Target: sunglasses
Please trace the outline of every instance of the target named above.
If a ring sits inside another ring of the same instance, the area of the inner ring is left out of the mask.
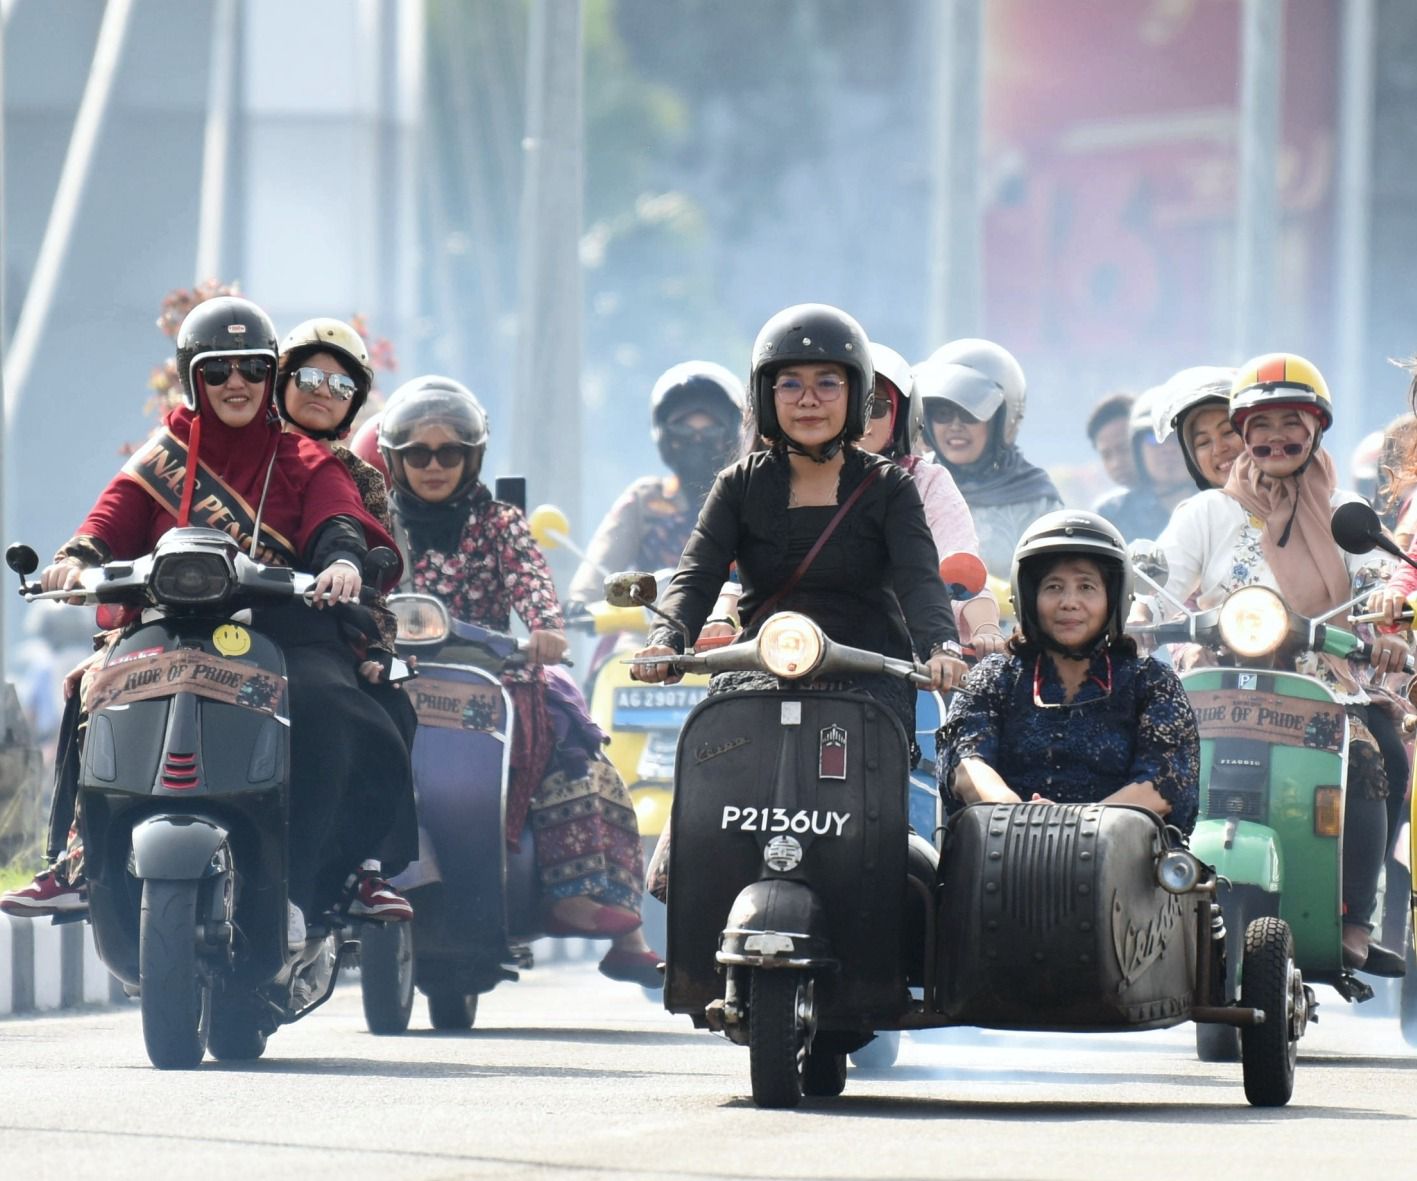
[[[890,418],[892,411],[892,404],[890,398],[876,395],[870,404],[869,418],[873,420],[884,420]]]
[[[734,433],[732,429],[721,424],[716,423],[708,426],[698,427],[682,422],[669,422],[663,426],[662,433],[669,439],[679,442],[701,445],[709,445],[720,444],[731,438]]]
[[[246,356],[237,358],[224,357],[207,359],[202,363],[200,371],[206,386],[210,388],[224,385],[230,378],[233,368],[249,383],[255,384],[264,382],[271,371],[272,363],[269,358],[262,356]]]
[[[440,468],[451,469],[459,466],[465,461],[467,448],[460,444],[448,443],[435,448],[421,444],[410,444],[395,451],[407,466],[419,470],[425,469],[435,461]]]
[[[937,425],[943,425],[956,420],[966,425],[979,425],[983,420],[956,404],[946,401],[936,401],[928,404],[926,408],[926,416],[930,423]]]
[[[298,390],[307,395],[315,393],[322,384],[327,384],[330,394],[334,399],[347,402],[353,398],[358,388],[357,383],[350,376],[340,373],[330,373],[313,365],[297,368],[291,375]]]

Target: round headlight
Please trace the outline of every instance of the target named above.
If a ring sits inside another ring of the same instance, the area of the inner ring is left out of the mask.
[[[389,601],[389,608],[395,617],[397,625],[396,642],[403,644],[420,644],[439,643],[446,639],[449,631],[449,619],[446,609],[440,601],[429,596],[415,595],[392,596]]]
[[[1159,858],[1156,869],[1156,878],[1159,885],[1165,890],[1173,894],[1184,894],[1194,889],[1201,877],[1201,864],[1192,854],[1180,849],[1173,849],[1168,851]]]
[[[809,676],[821,662],[825,649],[825,638],[819,627],[807,617],[796,613],[784,612],[773,617],[760,630],[757,641],[758,656],[767,669],[776,676],[787,679],[795,679]]]
[[[1226,646],[1241,657],[1254,658],[1269,655],[1278,649],[1287,637],[1289,629],[1289,615],[1285,604],[1276,592],[1266,587],[1256,585],[1243,588],[1230,595],[1221,607],[1219,619],[1220,634]]]

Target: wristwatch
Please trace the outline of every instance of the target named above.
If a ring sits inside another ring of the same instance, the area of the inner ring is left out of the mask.
[[[962,659],[963,654],[961,646],[956,641],[947,641],[937,644],[931,649],[930,657],[937,655],[944,655],[957,660]]]

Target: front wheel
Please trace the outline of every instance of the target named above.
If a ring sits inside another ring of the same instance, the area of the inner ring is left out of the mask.
[[[1298,1038],[1306,1019],[1306,996],[1294,960],[1293,940],[1289,925],[1279,918],[1269,917],[1253,920],[1245,932],[1241,985],[1241,1005],[1265,1011],[1265,1023],[1241,1029],[1242,1067],[1246,1099],[1254,1106],[1283,1106],[1292,1097]]]
[[[360,986],[366,1025],[370,1033],[378,1035],[394,1035],[406,1032],[410,1020],[414,996],[414,961],[412,924],[407,922],[367,924],[360,936]]]
[[[768,1108],[792,1108],[798,1105],[804,1092],[804,1077],[814,1017],[813,981],[804,972],[785,969],[754,969],[751,974],[749,1020],[749,1041],[752,1096],[756,1106]]]
[[[207,1046],[211,1012],[211,985],[202,972],[197,953],[196,920],[199,882],[152,880],[143,883],[140,928],[139,964],[141,985],[140,1002],[145,1045],[151,1064],[160,1069],[193,1069],[201,1062]]]
[[[474,1025],[478,1004],[478,995],[466,995],[455,990],[440,989],[429,993],[427,998],[430,1023],[435,1030],[469,1030]]]

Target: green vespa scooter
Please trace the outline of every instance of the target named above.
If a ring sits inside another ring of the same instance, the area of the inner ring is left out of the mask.
[[[1227,996],[1245,995],[1240,973],[1244,947],[1257,923],[1273,915],[1286,921],[1293,937],[1293,966],[1305,984],[1326,983],[1351,1003],[1371,999],[1374,990],[1342,963],[1342,845],[1349,725],[1345,708],[1317,678],[1280,668],[1307,654],[1365,655],[1367,645],[1351,632],[1326,622],[1349,611],[1362,596],[1344,603],[1321,619],[1308,619],[1291,610],[1276,591],[1258,584],[1234,591],[1219,607],[1194,612],[1165,591],[1165,555],[1139,542],[1131,557],[1138,580],[1182,612],[1180,619],[1128,629],[1162,643],[1196,643],[1221,659],[1180,675],[1198,720],[1201,750],[1199,818],[1189,842],[1192,853],[1216,869],[1220,882],[1217,897],[1226,933]],[[1242,1031],[1223,1025],[1197,1024],[1197,1055],[1204,1061],[1235,1061],[1241,1057]]]

